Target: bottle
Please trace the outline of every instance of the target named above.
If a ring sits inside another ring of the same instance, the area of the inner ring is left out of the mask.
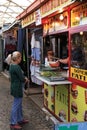
[[[45,59],[45,65],[46,67],[50,65],[49,64],[47,57]]]

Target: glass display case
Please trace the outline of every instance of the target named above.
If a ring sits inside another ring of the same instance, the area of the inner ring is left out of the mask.
[[[80,26],[76,27],[72,29],[71,28],[70,36],[71,40],[70,38],[70,79],[78,84],[84,86],[82,87],[86,87],[87,85],[87,26]]]
[[[87,31],[85,31],[81,32],[75,33],[71,35],[71,66],[73,67],[82,69],[87,70]]]

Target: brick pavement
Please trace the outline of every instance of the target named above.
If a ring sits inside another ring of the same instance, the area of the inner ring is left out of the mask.
[[[26,97],[28,98],[23,98],[23,108],[24,116],[29,119],[29,124],[24,125],[22,129],[25,130],[54,130],[54,125],[52,121],[48,120],[47,122],[46,117],[46,116],[42,110],[32,101],[30,97]],[[1,74],[0,75],[0,130],[7,130],[11,129],[9,127],[10,109],[11,109],[12,98],[10,94],[10,83],[8,79],[6,78]]]

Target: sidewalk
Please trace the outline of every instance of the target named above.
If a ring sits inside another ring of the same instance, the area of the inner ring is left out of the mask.
[[[26,124],[23,128],[23,130],[54,130],[54,122],[56,122],[56,119],[51,115],[50,114],[43,106],[43,94],[39,93],[36,94],[32,93],[34,94],[29,94],[29,96],[25,98],[24,96],[23,101],[23,106],[24,116],[29,119],[29,124]],[[10,87],[10,83],[7,77],[6,79],[5,77],[2,72],[2,74],[0,74],[0,100],[1,98],[0,107],[1,105],[0,112],[0,128],[1,126],[0,130],[4,129],[5,130],[9,130],[9,123],[10,111],[12,100],[12,99],[9,93],[10,90],[9,85]]]

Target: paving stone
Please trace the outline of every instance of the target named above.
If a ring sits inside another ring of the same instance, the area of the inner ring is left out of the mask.
[[[54,130],[54,125],[51,121],[47,120],[49,121],[46,120],[46,116],[42,110],[32,101],[30,97],[26,97],[28,98],[23,98],[23,111],[25,118],[28,118],[29,120],[29,124],[24,125],[22,129],[25,130]],[[13,98],[12,97],[10,94],[10,81],[2,75],[0,73],[0,130],[9,130],[9,125],[11,106]]]

